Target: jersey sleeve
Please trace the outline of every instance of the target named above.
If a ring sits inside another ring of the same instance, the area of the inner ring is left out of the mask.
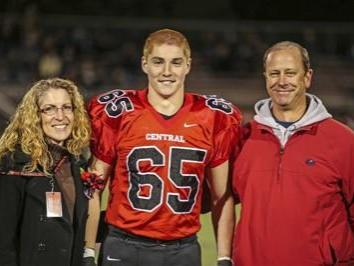
[[[235,204],[241,203],[241,200],[238,192],[237,177],[237,173],[238,169],[236,167],[236,160],[237,156],[241,151],[242,148],[251,134],[252,128],[251,122],[249,122],[245,124],[240,128],[240,133],[239,135],[240,139],[234,151],[234,155],[232,159],[231,160],[230,166],[230,170],[232,181],[232,188]]]
[[[220,112],[216,113],[214,129],[213,142],[213,150],[209,164],[209,167],[213,168],[219,165],[228,160],[232,160],[233,157],[235,157],[238,149],[238,144],[240,140],[242,115],[237,107],[233,106],[233,111],[231,114],[227,114]]]
[[[96,96],[91,99],[88,106],[88,110],[91,121],[92,132],[90,144],[90,148],[93,155],[100,160],[101,160],[110,165],[113,165],[116,159],[115,142],[117,132],[119,131],[120,117],[114,118],[109,117],[106,111],[106,103],[100,103],[99,98],[100,96]]]

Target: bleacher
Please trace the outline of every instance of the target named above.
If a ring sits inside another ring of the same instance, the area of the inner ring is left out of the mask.
[[[354,27],[353,23],[279,22],[231,21],[193,20],[188,19],[172,20],[132,18],[42,15],[35,12],[28,12],[20,17],[13,14],[0,15],[0,38],[0,89],[10,100],[0,100],[15,104],[34,80],[54,76],[61,76],[76,81],[88,97],[101,91],[116,88],[141,88],[145,86],[145,77],[140,69],[140,59],[144,40],[149,32],[164,27],[169,27],[182,31],[189,38],[192,48],[192,71],[187,80],[188,90],[204,94],[217,94],[230,100],[250,112],[255,101],[266,96],[262,73],[262,57],[265,49],[275,42],[283,40],[291,40],[301,43],[309,50],[315,72],[312,92],[319,95],[333,112],[347,114],[352,118],[354,109]]]

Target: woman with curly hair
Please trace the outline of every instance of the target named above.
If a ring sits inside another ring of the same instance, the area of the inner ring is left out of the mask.
[[[83,186],[80,177],[80,167],[82,162],[80,155],[83,149],[88,146],[90,135],[90,127],[82,96],[74,82],[58,78],[39,81],[32,86],[23,98],[4,133],[0,139],[0,266],[76,266],[81,265],[83,252],[85,227],[87,215],[87,201],[84,195]]]

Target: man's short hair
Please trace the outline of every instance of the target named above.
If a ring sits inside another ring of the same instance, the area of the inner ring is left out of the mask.
[[[151,53],[154,46],[155,45],[163,45],[161,44],[175,45],[182,48],[184,55],[188,58],[192,57],[191,56],[191,50],[188,42],[185,36],[181,33],[177,31],[169,29],[161,29],[150,34],[146,40],[145,43],[143,50],[143,56],[146,58]]]
[[[266,50],[266,51],[263,58],[263,63],[264,71],[266,68],[266,61],[270,53],[275,51],[289,49],[294,48],[298,50],[301,56],[305,72],[306,74],[310,68],[310,61],[308,52],[306,48],[295,42],[289,41],[283,41],[281,42],[276,43]]]

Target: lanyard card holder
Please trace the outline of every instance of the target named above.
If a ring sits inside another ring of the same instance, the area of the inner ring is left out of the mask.
[[[49,177],[51,178],[50,182],[52,189],[52,191],[48,192],[46,192],[46,209],[47,217],[62,217],[62,199],[61,192],[54,192],[54,179],[53,177]]]

